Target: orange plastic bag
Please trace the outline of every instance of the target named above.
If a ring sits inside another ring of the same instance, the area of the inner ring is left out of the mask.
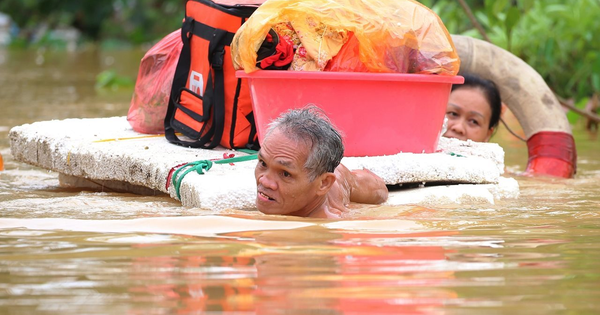
[[[128,114],[127,119],[134,130],[141,133],[152,134],[159,134],[164,133],[164,120],[168,106],[169,98],[174,75],[178,60],[183,44],[181,40],[181,30],[177,30],[169,34],[152,47],[141,60],[140,66],[134,92]]]
[[[299,70],[324,70],[399,73],[422,73],[456,75],[459,69],[460,61],[449,33],[441,20],[432,10],[413,0],[275,0],[268,0],[263,3],[237,32],[232,44],[232,55],[235,67],[250,72],[257,70],[256,64],[257,52],[270,29],[286,23],[294,29],[306,51],[310,65]]]

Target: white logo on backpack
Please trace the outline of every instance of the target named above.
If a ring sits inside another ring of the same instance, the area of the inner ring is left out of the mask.
[[[189,89],[193,92],[201,96],[203,96],[203,84],[204,86],[203,78],[202,74],[192,70],[190,74],[189,83]]]

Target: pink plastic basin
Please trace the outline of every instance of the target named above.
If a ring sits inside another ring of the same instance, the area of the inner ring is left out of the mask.
[[[445,115],[447,103],[452,84],[461,84],[465,80],[460,76],[422,75],[418,74],[317,72],[284,71],[266,70],[248,74],[243,71],[236,71],[237,77],[248,79],[259,140],[263,139],[269,122],[288,109],[304,107],[308,104],[313,104],[324,110],[336,127],[342,132],[345,148],[345,156],[368,156],[389,155],[403,152],[430,153],[435,151]]]

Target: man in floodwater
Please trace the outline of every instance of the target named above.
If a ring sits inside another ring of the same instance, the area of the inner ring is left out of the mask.
[[[291,110],[283,114],[270,124],[258,154],[258,161],[255,171],[257,187],[256,205],[259,211],[266,214],[292,215],[306,217],[340,218],[347,209],[350,202],[377,204],[385,202],[388,196],[388,191],[383,180],[373,173],[365,169],[350,171],[345,166],[340,164],[344,150],[341,135],[333,126],[321,110],[315,107],[307,107],[302,109]]]

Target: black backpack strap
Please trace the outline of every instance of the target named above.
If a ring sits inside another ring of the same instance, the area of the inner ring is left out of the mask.
[[[232,37],[228,36],[230,33],[221,29],[214,29],[213,33],[209,43],[208,60],[212,70],[209,74],[206,88],[204,94],[203,103],[212,105],[213,115],[212,127],[214,127],[214,133],[211,142],[204,146],[204,148],[211,149],[219,145],[224,131],[225,111],[225,107],[224,74],[223,69],[225,54],[225,46],[230,44]]]
[[[250,122],[251,126],[251,130],[248,139],[247,143],[245,147],[247,149],[249,149],[257,151],[261,148],[258,142],[258,138],[256,136],[257,130],[254,117],[253,112],[250,112],[247,116],[246,114],[246,119]],[[255,140],[256,137],[256,142]]]
[[[164,123],[165,131],[165,136],[168,141],[172,143],[188,146],[195,146],[195,142],[188,142],[180,140],[176,135],[171,122],[174,117],[176,108],[179,101],[179,95],[187,82],[191,61],[191,52],[190,39],[192,35],[194,20],[188,17],[186,17],[181,30],[181,37],[183,45],[176,68],[172,87]]]

